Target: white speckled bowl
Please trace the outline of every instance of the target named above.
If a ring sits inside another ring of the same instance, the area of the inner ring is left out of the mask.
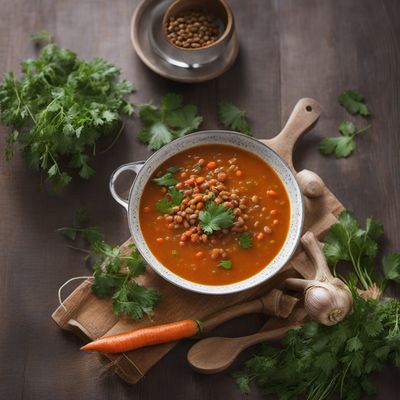
[[[129,228],[136,246],[148,264],[163,278],[176,285],[191,291],[207,294],[227,294],[242,291],[263,283],[280,271],[280,270],[291,257],[297,246],[302,230],[304,212],[301,191],[294,175],[287,164],[277,153],[257,139],[235,132],[216,130],[211,130],[194,133],[180,138],[165,146],[155,153],[145,162],[135,162],[123,165],[112,174],[110,181],[110,191],[115,200],[127,210]],[[284,184],[290,201],[291,210],[289,231],[285,242],[277,256],[258,273],[242,281],[225,285],[204,285],[187,280],[173,273],[154,256],[145,241],[140,228],[139,211],[140,200],[145,186],[152,175],[163,162],[178,153],[190,148],[209,144],[219,144],[233,146],[254,153],[272,167]],[[128,200],[123,199],[116,193],[115,183],[119,175],[126,170],[134,171],[137,175],[131,187]]]

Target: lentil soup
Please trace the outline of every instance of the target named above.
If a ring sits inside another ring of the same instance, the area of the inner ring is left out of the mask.
[[[141,198],[139,215],[141,228],[145,241],[156,258],[167,268],[180,277],[193,282],[209,285],[226,285],[244,280],[256,274],[272,261],[284,244],[289,229],[290,219],[290,204],[286,190],[281,180],[271,167],[257,156],[240,148],[224,145],[204,145],[188,149],[170,158],[157,169],[146,185]]]

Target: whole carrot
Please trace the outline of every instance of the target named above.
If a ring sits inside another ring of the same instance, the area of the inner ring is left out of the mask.
[[[161,325],[148,327],[130,331],[116,335],[101,338],[91,342],[82,347],[81,350],[93,350],[108,353],[119,353],[157,344],[170,342],[196,335],[200,329],[200,325],[199,321],[191,320],[183,320],[175,322]]]

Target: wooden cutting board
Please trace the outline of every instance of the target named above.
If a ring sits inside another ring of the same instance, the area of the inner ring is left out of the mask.
[[[188,318],[201,319],[227,307],[256,297],[275,287],[279,287],[288,276],[305,276],[309,261],[305,252],[298,248],[292,260],[284,266],[281,272],[262,285],[244,292],[221,296],[204,295],[190,292],[174,286],[163,279],[150,269],[138,281],[146,286],[157,288],[161,292],[163,300],[156,310],[152,320],[145,318],[136,322],[129,319],[119,318],[112,313],[111,299],[99,299],[94,296],[91,290],[92,281],[89,279],[76,288],[64,302],[65,307],[59,306],[52,315],[53,320],[63,329],[74,333],[86,339],[95,339],[105,335],[110,335],[136,328]],[[303,194],[305,210],[304,232],[310,230],[320,239],[335,221],[337,216],[343,210],[343,206],[323,184],[319,177],[314,174],[314,180],[308,180],[310,172],[302,171],[297,175]],[[292,160],[293,150],[297,141],[316,124],[320,115],[320,106],[314,99],[304,98],[297,103],[283,130],[274,138],[262,141],[280,154],[294,171]],[[114,370],[122,379],[133,384],[139,381],[152,366],[174,347],[176,343],[168,343],[121,354],[104,354],[112,363]],[[318,183],[323,185],[322,193],[313,193],[314,185],[318,186]],[[129,251],[128,246],[132,243],[130,239],[121,246]]]

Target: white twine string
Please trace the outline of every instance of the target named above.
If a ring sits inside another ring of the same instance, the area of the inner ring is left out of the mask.
[[[92,276],[78,276],[80,277],[75,277],[70,279],[63,284],[58,290],[58,298],[60,306],[62,306],[63,307],[66,312],[67,310],[67,308],[65,306],[61,297],[61,292],[66,285],[75,280],[84,279],[89,279],[94,277]]]

